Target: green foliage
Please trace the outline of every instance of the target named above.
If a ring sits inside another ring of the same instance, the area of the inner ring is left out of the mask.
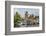
[[[17,11],[14,17],[14,28],[16,25],[17,27],[20,22],[18,21],[21,21],[21,17]]]

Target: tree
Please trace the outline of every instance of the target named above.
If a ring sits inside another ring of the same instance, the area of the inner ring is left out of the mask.
[[[26,11],[25,15],[25,19],[28,18],[28,11]]]
[[[28,16],[28,11],[26,11],[25,16]]]
[[[14,27],[19,25],[17,24],[21,22],[18,21],[21,21],[21,17],[19,13],[17,11],[14,17]]]

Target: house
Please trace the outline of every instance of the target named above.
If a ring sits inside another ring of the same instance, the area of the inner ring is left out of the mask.
[[[25,19],[23,20],[24,22],[26,21],[26,23],[28,26],[29,24],[36,24],[39,23],[39,16],[35,16],[30,14],[30,15],[28,14],[28,12],[25,13]],[[29,16],[28,15],[29,15]]]
[[[35,25],[36,24],[39,23],[39,16],[35,16],[30,14],[30,15],[28,14],[28,12],[25,13],[25,18],[22,18],[22,21],[21,21],[21,26]],[[28,15],[29,15],[29,16]]]

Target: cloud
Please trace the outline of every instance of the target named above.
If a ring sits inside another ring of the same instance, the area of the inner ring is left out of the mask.
[[[16,10],[21,16],[24,16],[25,12],[28,11],[28,14],[32,14],[36,16],[39,16],[39,9],[35,9],[29,8],[15,8],[14,13],[15,14],[16,14]]]

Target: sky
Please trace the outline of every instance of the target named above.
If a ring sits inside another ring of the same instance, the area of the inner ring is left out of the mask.
[[[32,15],[30,14],[32,14],[36,16],[39,16],[39,9],[27,8],[14,8],[14,13],[15,15],[17,11],[22,17],[24,16],[26,11],[28,11],[28,14]]]

